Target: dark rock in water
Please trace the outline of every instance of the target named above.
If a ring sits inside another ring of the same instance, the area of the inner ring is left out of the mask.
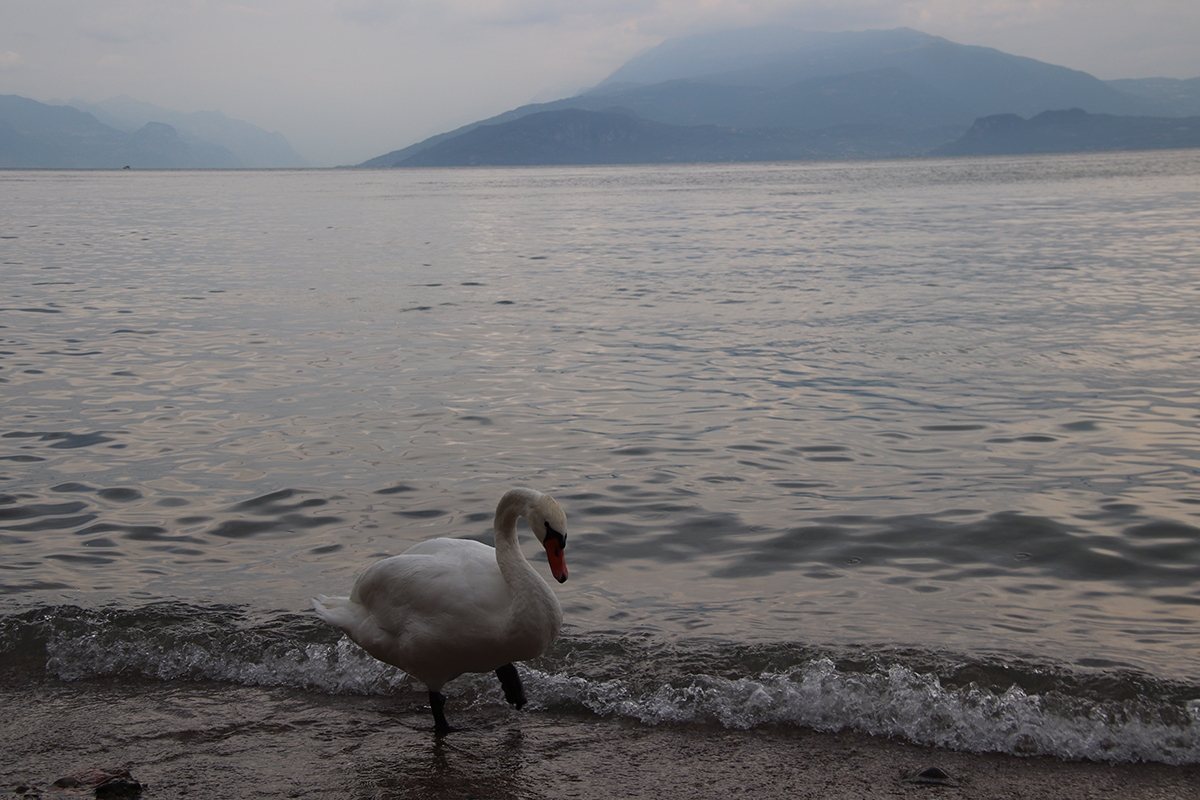
[[[95,798],[130,798],[138,796],[144,787],[126,770],[84,769],[55,780],[53,786],[59,789],[83,789],[94,788]]]

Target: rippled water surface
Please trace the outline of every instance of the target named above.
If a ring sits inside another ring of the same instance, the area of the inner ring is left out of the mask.
[[[366,562],[434,535],[489,537],[493,505],[506,487],[525,483],[554,493],[569,514],[571,580],[559,589],[575,649],[558,665],[628,661],[627,647],[671,648],[674,667],[721,647],[725,674],[762,666],[745,647],[924,653],[916,661],[1008,663],[1200,684],[1200,150],[1132,154],[785,165],[458,170],[156,173],[0,172],[0,588],[10,621],[31,609],[137,608],[165,600],[298,620],[312,592],[343,593]]]

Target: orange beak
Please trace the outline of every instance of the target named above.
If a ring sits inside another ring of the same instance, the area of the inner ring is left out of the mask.
[[[565,560],[563,539],[559,536],[546,536],[544,543],[548,561],[552,574],[559,583],[565,582],[568,577],[568,571]]]

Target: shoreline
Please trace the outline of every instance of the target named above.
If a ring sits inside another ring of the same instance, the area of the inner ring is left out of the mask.
[[[57,779],[84,769],[126,769],[145,786],[141,798],[225,797],[366,798],[655,798],[659,800],[737,796],[805,798],[1053,798],[1060,800],[1106,797],[1184,800],[1200,793],[1200,765],[1176,766],[1153,763],[1114,764],[964,752],[920,746],[849,731],[830,733],[780,727],[730,731],[715,725],[644,725],[635,721],[538,710],[517,712],[506,707],[450,708],[451,723],[463,728],[438,740],[419,692],[391,697],[342,696],[207,682],[42,681],[0,687],[0,703],[8,710],[0,727],[2,791],[10,794],[25,786],[25,797],[63,796],[52,784]],[[943,771],[947,781],[912,782],[908,778],[931,767]]]

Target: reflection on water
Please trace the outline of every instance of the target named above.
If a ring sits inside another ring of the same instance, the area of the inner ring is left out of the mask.
[[[503,800],[541,795],[523,775],[524,764],[531,756],[525,752],[523,732],[518,727],[501,731],[487,731],[486,741],[463,742],[461,737],[431,737],[423,752],[408,752],[401,758],[361,764],[357,776],[355,797],[376,798],[485,797]]]
[[[4,293],[0,301],[0,588],[12,602],[195,599],[299,610],[311,593],[344,591],[363,564],[433,535],[489,536],[491,510],[503,489],[522,482],[554,492],[572,517],[572,580],[560,589],[572,631],[832,643],[892,642],[970,651],[1050,654],[1196,677],[1193,627],[1200,618],[1200,446],[1196,349],[1200,154],[1186,152],[844,164],[451,171],[235,173],[9,173],[2,175]]]

